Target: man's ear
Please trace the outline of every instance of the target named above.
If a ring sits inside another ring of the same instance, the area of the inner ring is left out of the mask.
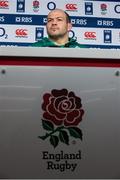
[[[72,28],[72,24],[70,23],[68,23],[68,30],[69,32]]]

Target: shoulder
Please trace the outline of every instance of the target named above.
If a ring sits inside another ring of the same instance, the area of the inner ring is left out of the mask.
[[[69,47],[76,48],[85,48],[85,45],[79,44],[76,39],[72,38],[70,38],[69,41]]]

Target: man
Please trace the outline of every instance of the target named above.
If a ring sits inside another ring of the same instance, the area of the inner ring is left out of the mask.
[[[40,47],[71,47],[69,48],[84,47],[77,42],[76,43],[76,39],[70,38],[69,37],[69,32],[72,28],[72,24],[71,24],[69,15],[64,11],[60,9],[54,9],[56,10],[52,10],[48,15],[47,20],[46,31],[47,29],[48,38],[46,37],[42,39],[43,40],[37,42],[33,44],[33,46]]]

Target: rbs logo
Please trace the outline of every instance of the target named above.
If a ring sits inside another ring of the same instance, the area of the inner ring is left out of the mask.
[[[27,30],[28,29],[17,29],[16,31],[16,35],[20,37],[24,37],[28,35]]]
[[[77,9],[77,4],[66,4],[66,10],[71,11],[76,11]]]

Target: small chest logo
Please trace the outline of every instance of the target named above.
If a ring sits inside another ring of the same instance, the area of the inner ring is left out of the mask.
[[[84,114],[84,110],[82,109],[81,98],[76,96],[74,92],[70,91],[69,93],[67,89],[63,89],[59,90],[54,89],[49,93],[45,93],[43,96],[42,110],[43,110],[42,126],[43,128],[46,132],[43,136],[39,136],[37,137],[43,140],[44,140],[48,139],[51,145],[55,148],[60,144],[58,143],[64,143],[67,145],[69,145],[70,137],[75,138],[82,140],[83,135],[82,132],[82,131],[78,126],[82,120],[82,118]]]

